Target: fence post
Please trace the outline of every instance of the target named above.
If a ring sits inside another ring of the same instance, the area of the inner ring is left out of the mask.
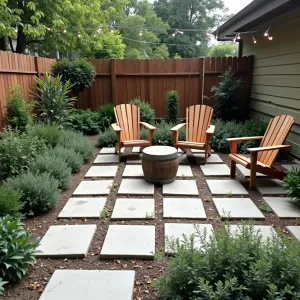
[[[112,96],[112,100],[115,105],[117,104],[117,98],[116,81],[116,64],[115,66],[116,62],[115,59],[112,59],[111,62],[111,86],[112,90],[111,92]]]
[[[34,57],[35,68],[36,74],[37,72],[36,76],[39,78],[40,78],[39,65],[38,61],[38,57]]]

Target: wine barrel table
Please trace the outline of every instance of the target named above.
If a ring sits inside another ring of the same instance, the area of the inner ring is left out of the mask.
[[[178,168],[178,152],[176,148],[167,146],[151,146],[144,149],[142,155],[142,167],[145,179],[147,181],[151,183],[155,183],[166,184],[175,181]]]

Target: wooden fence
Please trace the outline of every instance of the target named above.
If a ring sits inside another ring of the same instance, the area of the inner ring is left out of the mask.
[[[177,89],[180,95],[180,117],[185,117],[185,107],[201,103],[213,106],[215,101],[212,97],[211,88],[219,82],[221,73],[231,67],[238,77],[242,79],[244,83],[240,93],[240,99],[239,106],[244,117],[248,114],[249,106],[249,100],[252,82],[253,56],[239,58],[233,57],[204,58],[153,60],[94,60],[90,61],[95,65],[97,75],[93,86],[79,95],[80,108],[94,110],[103,104],[110,103],[118,104],[126,103],[137,96],[148,101],[155,110],[157,118],[164,118],[166,113],[166,94],[168,90]],[[52,59],[34,57],[6,52],[0,52],[0,125],[2,126],[8,88],[17,83],[21,85],[27,99],[30,99],[30,91],[34,90],[35,83],[34,78],[50,71],[50,66],[56,61]]]

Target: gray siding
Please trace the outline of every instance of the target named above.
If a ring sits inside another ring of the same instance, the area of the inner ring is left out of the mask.
[[[253,77],[253,82],[250,107],[252,116],[269,121],[271,117],[281,114],[289,114],[293,116],[295,120],[295,124],[292,129],[287,141],[292,147],[291,152],[300,157],[300,41],[299,37],[300,19],[300,9],[297,9],[275,20],[271,23],[260,26],[260,29],[266,29],[271,26],[270,32],[274,38],[272,42],[263,37],[262,31],[254,35],[258,43],[254,45],[252,36],[244,38],[243,56],[254,55],[255,57]]]

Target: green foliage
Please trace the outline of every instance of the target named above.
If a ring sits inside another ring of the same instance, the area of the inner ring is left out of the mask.
[[[168,91],[167,96],[167,119],[166,117],[167,122],[171,122],[172,123],[177,124],[179,119],[179,95],[178,91],[174,90],[170,90],[172,91]]]
[[[61,144],[63,146],[68,149],[72,149],[81,156],[84,161],[85,162],[89,161],[93,155],[94,151],[94,146],[92,142],[86,137],[79,133],[72,130],[64,130],[63,133],[63,138]]]
[[[115,131],[110,127],[104,131],[100,131],[98,138],[98,147],[113,147],[116,145],[117,141],[117,137]]]
[[[101,107],[97,110],[98,116],[98,123],[100,127],[101,130],[105,130],[107,128],[111,126],[111,124],[116,122],[114,111],[114,105],[112,104],[107,104],[100,106]]]
[[[140,139],[143,140],[147,140],[148,138],[148,131],[145,127],[141,126],[140,131]]]
[[[183,1],[177,0],[155,0],[153,5],[155,13],[172,28],[187,28],[191,30],[190,32],[179,33],[174,35],[175,31],[170,29],[168,33],[161,36],[161,41],[168,44],[176,44],[176,46],[172,45],[168,46],[170,56],[173,57],[177,54],[181,57],[196,57],[205,56],[209,50],[210,37],[207,33],[225,21],[229,17],[224,5],[224,1],[216,0],[187,0]]]
[[[70,127],[75,130],[81,132],[86,135],[90,135],[97,134],[99,131],[98,118],[98,114],[88,109],[89,110],[77,110],[73,113],[71,114],[70,123]]]
[[[60,194],[58,188],[59,182],[48,173],[36,174],[30,172],[26,172],[14,177],[8,178],[4,186],[19,192],[21,195],[20,201],[23,205],[22,210],[23,213],[28,216],[32,216],[47,212],[48,211],[55,207],[59,199]]]
[[[2,186],[0,186],[0,217],[2,217],[6,215],[7,214],[16,216],[17,214],[18,216],[20,209],[21,211],[22,206],[19,200],[20,200],[20,196],[19,192],[12,190]]]
[[[25,53],[25,49],[28,47],[32,50],[42,54],[53,51],[53,49],[57,50],[63,53],[72,52],[87,53],[95,49],[101,48],[104,41],[103,36],[113,37],[119,35],[117,31],[111,32],[109,27],[99,30],[99,26],[110,22],[113,15],[122,8],[127,1],[119,0],[110,1],[94,0],[76,0],[72,1],[56,0],[51,0],[51,5],[46,1],[14,1],[0,0],[0,36],[4,41],[1,50],[7,50],[9,44],[8,38],[18,38],[10,50],[19,53]],[[111,43],[105,43],[109,46]]]
[[[45,123],[55,123],[62,126],[68,122],[70,111],[73,109],[75,98],[69,96],[72,86],[69,81],[63,83],[61,75],[53,79],[49,74],[45,74],[45,79],[44,81],[36,77],[36,82],[37,86],[36,91],[34,94],[35,102],[35,106],[40,120]]]
[[[52,157],[57,157],[63,159],[68,166],[70,168],[71,168],[72,173],[78,173],[80,169],[83,164],[83,159],[80,154],[79,154],[72,149],[61,146],[57,146],[57,147],[50,149],[47,150],[47,154]]]
[[[63,137],[62,131],[57,125],[53,124],[36,124],[27,128],[28,134],[30,137],[37,138],[44,141],[48,147],[55,147],[62,139],[62,135]]]
[[[287,176],[285,177],[284,182],[284,188],[287,193],[288,197],[300,203],[300,169],[296,169],[294,168],[290,171],[289,171]]]
[[[16,85],[9,89],[9,93],[7,99],[7,103],[5,117],[5,123],[9,126],[14,129],[18,129],[20,131],[24,131],[27,125],[32,122],[31,109],[31,105],[26,104],[25,98],[19,85]]]
[[[214,150],[223,152],[230,153],[230,149],[229,144],[226,139],[235,137],[258,136],[264,136],[268,124],[260,120],[248,120],[243,123],[238,123],[234,121],[229,122],[225,122],[218,119],[219,120],[214,120],[215,130],[210,142],[211,146]],[[238,151],[242,153],[247,153],[247,148],[255,147],[259,145],[260,141],[249,141],[243,142],[238,143]]]
[[[146,122],[150,124],[153,124],[155,117],[155,112],[151,107],[149,103],[139,98],[136,98],[132,100],[128,103],[130,104],[138,106],[140,109],[140,121],[142,122]]]
[[[2,296],[4,292],[4,285],[8,283],[7,281],[3,281],[3,280],[0,276],[0,296]]]
[[[63,158],[57,157],[49,156],[47,152],[44,154],[38,155],[29,165],[28,167],[29,171],[35,174],[49,173],[47,174],[49,174],[58,181],[59,185],[58,187],[63,190],[65,190],[69,187],[71,179],[71,170],[66,163]]]
[[[214,45],[211,47],[209,51],[207,56],[212,57],[222,57],[237,56],[238,54],[238,45],[234,43],[221,43],[223,44]]]
[[[37,154],[43,152],[46,148],[45,142],[35,137],[30,136],[27,132],[20,134],[12,130],[8,129],[0,134],[0,181],[4,180],[8,177],[17,175],[26,169],[31,160],[35,158]]]
[[[214,86],[211,90],[215,99],[214,114],[215,118],[219,118],[225,121],[239,120],[240,119],[238,107],[238,98],[239,100],[238,94],[240,89],[242,85],[242,79],[234,79],[234,74],[231,67],[220,76],[221,81],[218,86]]]
[[[83,91],[87,88],[91,86],[94,80],[96,74],[95,68],[91,63],[83,59],[79,59],[73,60],[64,59],[56,62],[52,67],[52,72],[55,77],[61,77],[61,80],[66,83],[70,82],[72,86],[71,88],[74,93],[78,93]]]
[[[27,273],[28,267],[34,265],[35,260],[36,249],[39,243],[39,239],[33,240],[33,236],[25,230],[23,224],[17,219],[8,215],[0,219],[0,277],[11,282],[15,282],[20,280]],[[1,289],[0,294],[1,296]]]
[[[172,252],[177,254],[168,261],[166,274],[155,283],[161,300],[175,300],[185,299],[198,300],[202,299],[209,300],[221,299],[225,300],[258,299],[298,299],[300,295],[300,245],[295,241],[290,241],[275,235],[269,239],[263,240],[262,235],[255,230],[253,226],[244,224],[239,229],[238,233],[231,232],[229,228],[219,230],[215,229],[212,237],[207,237],[207,233],[197,228],[197,232],[194,236],[182,238],[182,244],[177,240],[170,240],[168,244]],[[201,249],[195,244],[201,240]]]

